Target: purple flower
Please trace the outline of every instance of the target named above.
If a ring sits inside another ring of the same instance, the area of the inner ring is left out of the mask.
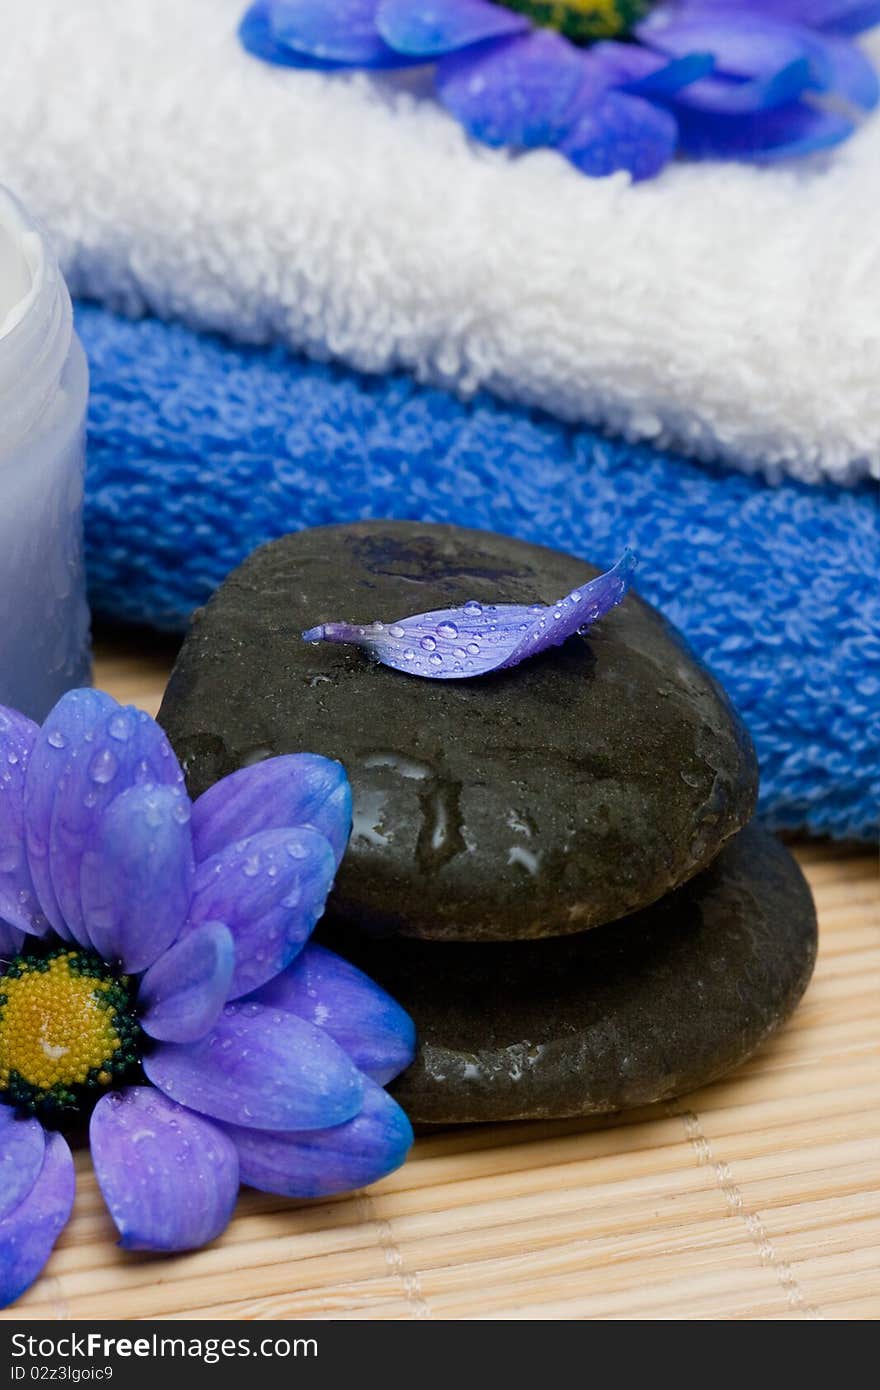
[[[164,1251],[192,1249],[218,1237],[231,1217],[240,1182],[286,1196],[311,1197],[352,1189],[373,1181],[402,1163],[413,1138],[407,1118],[382,1087],[413,1059],[414,1033],[410,1019],[382,990],[334,953],[306,943],[323,907],[349,836],[352,798],[341,765],[307,753],[274,758],[233,773],[190,804],[179,765],[160,727],[145,714],[92,690],[76,690],[60,700],[41,728],[14,711],[0,708],[0,1304],[11,1303],[38,1275],[71,1211],[74,1193],[73,1159],[59,1128],[91,1112],[90,1145],[98,1181],[125,1248]]]
[[[484,605],[474,599],[459,608],[433,611],[390,621],[360,626],[345,622],[328,622],[302,633],[304,641],[359,645],[384,664],[406,673],[434,679],[466,679],[509,668],[560,644],[590,626],[624,598],[638,559],[628,549],[612,569],[549,605]]]
[[[678,150],[694,157],[764,161],[804,154],[836,144],[852,133],[856,116],[878,104],[878,81],[871,63],[849,36],[880,21],[880,0],[595,0],[337,0],[256,0],[240,24],[240,38],[249,52],[272,64],[328,70],[355,68],[383,69],[433,63],[437,96],[472,136],[492,146],[558,148],[584,173],[597,177],[625,169],[637,180],[655,176]]]

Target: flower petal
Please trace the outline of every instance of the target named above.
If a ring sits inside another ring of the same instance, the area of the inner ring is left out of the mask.
[[[227,998],[235,963],[234,943],[229,930],[220,922],[207,922],[185,935],[152,965],[143,977],[139,993],[142,1028],[156,1040],[181,1043],[191,1042],[205,1036],[217,1022]]]
[[[694,158],[731,159],[747,159],[753,162],[769,163],[779,159],[805,155],[836,145],[852,134],[854,128],[851,122],[840,116],[815,109],[800,102],[772,110],[750,114],[730,115],[690,111],[685,106],[677,109],[680,148]]]
[[[228,926],[235,944],[235,967],[228,997],[235,998],[253,991],[289,965],[311,933],[323,910],[336,870],[336,859],[325,837],[308,827],[265,831],[233,845],[197,866],[188,924],[220,920]]]
[[[436,679],[464,679],[507,668],[557,645],[603,616],[625,597],[637,560],[628,550],[613,568],[552,605],[481,605],[473,600],[460,608],[418,614],[386,624],[380,622],[361,627],[346,622],[322,624],[303,633],[303,639],[312,642],[324,641],[361,646],[385,664],[410,674]]]
[[[526,35],[492,42],[442,58],[437,67],[436,88],[440,100],[472,136],[490,145],[529,148],[555,144],[566,129],[569,111],[582,77],[582,59],[578,50],[560,35],[545,29],[537,29]]]
[[[334,0],[331,5],[324,0],[271,0],[268,9],[268,24],[272,36],[298,53],[329,63],[374,68],[386,68],[404,65],[414,61],[393,51],[380,36],[376,23],[378,0]]]
[[[821,45],[821,39],[803,28],[753,14],[743,14],[732,8],[726,11],[705,13],[698,7],[685,8],[683,12],[661,6],[650,14],[637,28],[636,33],[642,42],[668,55],[679,57],[695,52],[709,52],[714,56],[716,73],[746,79],[767,79],[805,58],[812,61],[814,55],[805,49],[805,37]],[[821,76],[819,67],[807,77]]]
[[[172,1102],[153,1088],[140,1086],[106,1094],[97,1103],[90,1121],[90,1144],[96,1177],[113,1221],[120,1233],[120,1246],[131,1250],[178,1251],[200,1248],[220,1235],[228,1224],[236,1202],[239,1185],[239,1167],[235,1145],[219,1127]]]
[[[82,856],[81,891],[84,919],[91,942],[105,961],[120,962],[128,973],[139,973],[154,963],[173,944],[186,920],[194,874],[190,827],[190,804],[183,787],[146,785],[129,788],[109,804],[92,830],[89,847]]]
[[[241,1181],[259,1190],[299,1198],[312,1198],[350,1191],[376,1181],[403,1164],[413,1141],[412,1128],[403,1110],[381,1087],[367,1081],[361,1109],[353,1119],[334,1127],[306,1133],[276,1133],[229,1126],[225,1128],[239,1154]]]
[[[39,726],[16,711],[0,706],[0,917],[13,928],[39,935],[48,929],[48,922],[40,908],[27,859],[24,817],[24,793],[26,768],[39,734]],[[0,928],[0,950],[5,949],[2,940],[3,932]]]
[[[71,935],[83,946],[91,945],[84,919],[81,891],[82,857],[92,845],[102,814],[110,802],[129,787],[146,783],[183,788],[183,775],[164,733],[145,712],[121,706],[102,692],[76,689],[63,697],[46,719],[29,760],[25,783],[25,817],[29,864],[40,903],[55,930],[67,940]]]
[[[46,1135],[45,1155],[40,1173],[27,1195],[0,1223],[0,1307],[8,1306],[24,1292],[41,1272],[61,1231],[69,1218],[75,1193],[75,1170],[69,1146],[59,1133]]]
[[[710,73],[714,65],[712,54],[696,52],[672,59],[636,44],[608,40],[594,44],[589,51],[589,66],[604,78],[606,86],[620,87],[634,95],[658,97],[669,96]]]
[[[351,828],[351,792],[345,769],[336,761],[313,754],[292,754],[275,757],[241,769],[215,783],[193,805],[192,830],[196,860],[201,861],[220,852],[236,842],[262,831],[298,827],[310,827],[320,832],[330,843],[338,863],[344,854]]]
[[[415,1049],[415,1026],[407,1013],[382,989],[359,970],[341,957],[322,947],[310,942],[290,967],[251,996],[268,1007],[290,1012],[327,1031],[344,1050],[359,1069],[382,1086],[412,1063]]]
[[[622,170],[629,172],[636,182],[656,176],[675,154],[678,141],[678,130],[675,116],[640,97],[609,90],[593,102],[585,104],[558,147],[578,169],[592,177],[603,177]]]
[[[18,954],[25,939],[25,932],[0,919],[0,977],[2,977],[4,958]]]
[[[395,50],[427,59],[444,55],[481,41],[529,31],[532,27],[528,18],[487,0],[380,0],[377,12],[377,28],[384,40]]]
[[[804,25],[812,28],[840,34],[855,34],[880,22],[880,0],[692,0],[682,8],[702,14],[719,12],[734,13],[752,12],[764,17]]]
[[[0,1104],[0,1221],[14,1210],[28,1194],[39,1176],[44,1162],[45,1138],[41,1124],[33,1117],[19,1118],[11,1107]]]
[[[326,71],[338,70],[348,65],[321,61],[293,51],[289,46],[276,38],[270,26],[269,19],[274,0],[257,0],[246,12],[239,25],[238,36],[244,48],[255,57],[269,63],[285,67]]]
[[[798,97],[809,83],[811,70],[807,59],[802,58],[773,73],[749,81],[723,77],[700,80],[675,95],[675,103],[697,110],[734,114],[770,109],[790,102]]]
[[[325,1032],[294,1015],[249,1002],[227,1005],[217,1025],[205,1039],[188,1045],[160,1045],[144,1059],[145,1074],[163,1093],[200,1113],[247,1128],[279,1130],[318,1129],[344,1123],[360,1110],[365,1081],[342,1049]]]

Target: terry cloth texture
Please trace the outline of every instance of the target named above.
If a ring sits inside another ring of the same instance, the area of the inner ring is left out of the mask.
[[[301,527],[374,516],[431,520],[492,529],[573,552],[604,568],[630,544],[641,558],[635,586],[679,626],[725,685],[750,726],[762,764],[762,814],[776,827],[845,836],[869,836],[876,831],[880,788],[880,560],[875,496],[869,484],[852,490],[787,483],[772,489],[753,477],[690,462],[643,445],[625,444],[483,396],[467,404],[403,375],[376,378],[289,357],[283,349],[241,348],[152,320],[131,322],[94,306],[80,305],[77,322],[93,371],[85,521],[92,601],[97,612],[177,631],[234,566],[260,543]]]
[[[516,158],[472,143],[430,96],[424,76],[377,77],[273,69],[243,52],[234,32],[248,0],[4,0],[0,7],[1,176],[51,228],[73,291],[135,313],[146,311],[250,342],[278,343],[369,372],[405,371],[466,394],[485,387],[503,398],[703,458],[723,458],[741,469],[847,482],[880,470],[880,253],[875,230],[880,193],[880,113],[840,150],[811,162],[761,169],[740,165],[678,164],[655,182],[633,187],[624,173],[598,182],[580,176],[559,154],[543,151]],[[880,32],[863,41],[880,58]]]

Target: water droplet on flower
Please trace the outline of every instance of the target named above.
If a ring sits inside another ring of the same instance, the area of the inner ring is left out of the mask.
[[[433,652],[436,648],[437,644],[436,639],[430,636],[426,636],[421,639],[420,645],[422,649],[429,652]]]
[[[466,655],[464,647],[456,647],[454,650],[454,656],[462,660]]]
[[[397,624],[389,628],[389,635],[394,638],[398,639],[405,636],[405,629]]]
[[[191,808],[189,802],[182,801],[175,804],[172,810],[172,814],[173,818],[178,824],[183,825],[187,824],[191,818]]]
[[[92,781],[100,785],[105,785],[113,780],[118,770],[118,761],[114,754],[108,749],[104,748],[98,751],[93,757],[89,766],[89,775]]]
[[[380,633],[384,631],[385,626],[383,622],[377,621],[372,624],[373,631],[376,633]]]
[[[8,754],[8,763],[13,766],[17,764],[19,760],[19,754],[14,750],[10,750]]]
[[[458,629],[457,625],[451,622],[443,622],[438,625],[437,629],[438,635],[447,640],[454,640],[458,635]]]
[[[17,868],[21,859],[21,852],[19,846],[13,844],[4,847],[0,847],[0,872],[6,873],[11,872]]]
[[[259,860],[257,856],[251,856],[242,864],[242,871],[244,875],[249,878],[256,877],[259,872]]]
[[[540,613],[544,611],[544,605],[540,604],[535,604],[530,606],[529,611],[536,613]]]
[[[480,651],[479,643],[475,642],[470,642],[467,647],[467,652],[472,655],[478,655]]]
[[[470,600],[464,606],[464,612],[468,617],[478,616],[483,612],[483,608],[481,604],[474,600]]]
[[[581,595],[580,590],[574,590],[569,596],[570,600],[576,603],[580,601]]]
[[[436,653],[430,657],[429,660],[431,664],[437,666],[442,664],[443,658],[437,653]]]
[[[404,660],[409,661],[415,661],[415,651],[411,648],[406,648],[403,652],[403,656]]]
[[[559,621],[562,617],[562,612],[558,609],[554,611],[553,616],[555,621]]]
[[[58,730],[52,730],[48,736],[48,743],[54,748],[61,749],[66,746],[67,741],[64,735]]]
[[[132,731],[132,727],[128,718],[122,711],[113,715],[108,723],[108,732],[112,738],[122,742],[126,741],[130,738]]]

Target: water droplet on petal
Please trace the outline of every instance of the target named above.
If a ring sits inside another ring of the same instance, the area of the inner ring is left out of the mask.
[[[436,649],[437,643],[435,638],[431,636],[426,636],[421,639],[420,645],[422,649],[428,652],[432,652]]]
[[[462,660],[466,655],[464,647],[456,647],[454,650],[454,656]]]
[[[483,612],[483,608],[481,604],[474,600],[470,600],[464,606],[464,611],[467,616],[471,617],[478,616]]]
[[[438,635],[448,640],[454,640],[458,635],[458,629],[457,625],[451,622],[443,622],[438,625],[437,629]]]
[[[437,653],[436,653],[430,657],[429,660],[432,665],[438,666],[442,664],[443,658]]]
[[[118,770],[118,759],[109,749],[105,748],[99,750],[92,759],[89,766],[89,775],[92,781],[100,785],[105,785],[113,780]]]
[[[118,741],[126,741],[130,738],[132,731],[132,727],[128,717],[121,711],[112,716],[108,723],[108,732],[112,738]]]
[[[259,859],[255,855],[246,860],[242,866],[242,872],[246,877],[251,878],[257,876],[259,869]]]
[[[64,735],[58,730],[52,730],[48,736],[48,743],[54,748],[61,749],[66,746],[67,741]]]
[[[480,645],[476,642],[472,642],[468,644],[466,651],[473,656],[478,655],[480,651]]]
[[[406,648],[403,652],[403,659],[409,662],[415,660],[416,652],[411,648]]]
[[[389,635],[394,638],[398,639],[405,637],[405,632],[404,628],[398,625],[396,625],[389,628]]]

